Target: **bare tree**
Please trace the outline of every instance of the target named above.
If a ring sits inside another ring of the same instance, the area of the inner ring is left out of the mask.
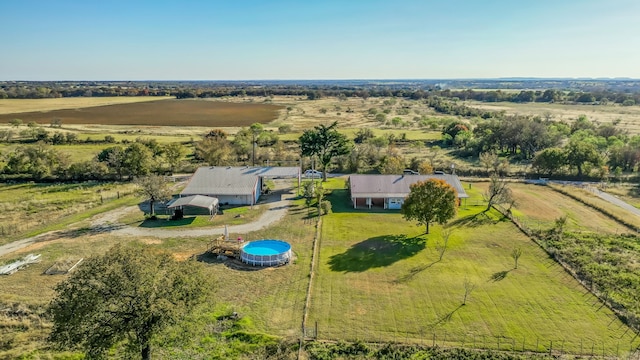
[[[488,152],[480,153],[479,158],[480,163],[484,167],[487,172],[489,172],[494,168],[494,164],[498,162],[499,160],[497,155],[495,152],[491,151],[492,152]]]
[[[437,250],[439,254],[439,261],[441,261],[445,252],[446,252],[447,247],[450,236],[452,232],[450,229],[443,229],[441,233],[442,241],[438,241],[435,245]]]
[[[476,285],[469,280],[467,279],[465,279],[463,284],[464,286],[464,293],[463,304],[461,305],[466,305],[466,301],[468,297],[473,291],[475,289]]]
[[[485,212],[490,210],[492,206],[505,204],[508,205],[508,212],[515,205],[515,201],[511,190],[505,180],[497,177],[496,175],[492,175],[490,184],[488,189],[483,196],[487,203],[487,207],[485,210]]]
[[[436,164],[438,160],[439,156],[441,152],[441,148],[438,146],[434,146],[427,149],[427,157],[429,160],[432,169],[436,169]]]
[[[522,249],[518,247],[518,248],[513,249],[512,253],[511,251],[511,256],[514,260],[515,264],[514,263],[514,268],[517,269],[518,267],[518,261],[522,254]]]

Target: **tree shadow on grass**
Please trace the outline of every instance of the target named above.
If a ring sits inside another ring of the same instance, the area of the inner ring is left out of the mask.
[[[432,324],[431,324],[430,328],[434,328],[438,326],[439,325],[444,324],[450,321],[453,315],[460,309],[465,305],[461,304],[455,308],[455,309],[439,318],[437,321]]]
[[[361,272],[373,268],[389,266],[397,261],[414,256],[426,247],[426,239],[419,237],[412,237],[410,238],[405,235],[385,235],[376,237],[370,238],[354,245],[344,253],[331,256],[328,263],[332,271],[345,272]]]
[[[474,227],[490,224],[494,224],[498,221],[496,221],[483,212],[473,214],[462,217],[450,222],[447,227],[455,226]]]
[[[497,282],[503,280],[507,277],[508,273],[512,271],[513,269],[505,271],[500,271],[495,273],[491,275],[489,280],[495,282]]]
[[[434,261],[429,264],[417,266],[410,269],[408,273],[400,277],[399,277],[392,282],[396,284],[405,283],[411,280],[420,273],[425,270],[431,267],[437,263],[441,261],[442,260],[437,260],[435,261]]]

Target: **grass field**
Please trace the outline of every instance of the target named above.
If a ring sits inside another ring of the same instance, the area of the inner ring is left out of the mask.
[[[402,341],[432,343],[434,335],[439,343],[458,344],[485,341],[485,347],[496,348],[500,337],[503,349],[526,349],[536,351],[548,351],[552,341],[558,346],[563,342],[564,351],[580,352],[582,341],[583,350],[596,344],[608,354],[615,354],[618,348],[629,351],[633,333],[534,243],[509,223],[493,213],[488,216],[475,216],[484,206],[471,206],[461,209],[445,254],[439,262],[435,244],[440,240],[441,226],[432,226],[432,234],[423,235],[423,227],[404,221],[399,213],[372,213],[351,210],[347,203],[346,190],[336,190],[332,196],[334,212],[324,218],[318,272],[314,285],[310,320],[318,321],[319,337],[325,339],[363,339],[369,341]],[[466,304],[462,305],[465,278],[477,285]],[[510,253],[517,246],[524,251],[517,270]],[[473,201],[479,199],[480,191],[476,186],[469,191]]]
[[[504,110],[508,114],[515,114],[537,116],[543,117],[547,113],[551,115],[554,120],[564,120],[571,123],[581,115],[586,115],[589,120],[601,123],[610,123],[618,119],[620,120],[619,128],[627,129],[632,134],[636,134],[640,133],[640,106],[622,106],[618,104],[604,105],[570,105],[551,103],[515,103],[507,102],[489,103],[473,101],[466,101],[465,104],[472,107],[495,111],[500,111]]]
[[[569,194],[579,200],[605,213],[609,214],[616,219],[622,219],[623,221],[637,229],[640,229],[640,220],[637,216],[618,206],[610,203],[591,192],[586,189],[583,189],[572,186],[565,186],[553,184],[549,184],[550,187],[559,191]]]
[[[104,211],[110,208],[110,204],[122,197],[121,201],[115,202],[119,207],[138,200],[133,197],[124,200],[124,195],[133,193],[135,185],[130,184],[100,183],[87,182],[83,183],[59,184],[38,184],[34,183],[0,184],[0,231],[3,235],[0,239],[0,244],[15,240],[17,236],[25,236],[38,231],[50,230],[54,225],[71,221],[77,221],[83,216],[89,216],[93,210],[98,211]]]
[[[548,229],[552,227],[555,220],[566,215],[568,219],[567,230],[572,231],[589,231],[601,233],[619,233],[628,232],[627,228],[600,212],[556,191],[549,187],[518,183],[513,183],[508,185],[512,190],[516,203],[512,213],[532,229]],[[476,183],[472,185],[484,192],[488,187],[487,183]],[[572,187],[565,187],[571,190]]]
[[[0,115],[0,123],[6,123],[12,119],[19,118],[25,123],[34,122],[42,124],[50,124],[53,118],[60,119],[63,125],[70,124],[138,125],[143,126],[199,126],[209,128],[247,126],[253,123],[267,123],[273,120],[278,116],[279,106],[267,104],[248,104],[200,100],[179,100],[171,99],[165,100],[69,109],[47,111],[25,112],[18,114],[6,114]]]
[[[130,97],[123,96],[119,97],[76,97],[48,99],[4,99],[0,100],[0,114],[10,114],[30,112],[44,112],[65,109],[77,109],[100,106],[120,104],[124,104],[154,101],[173,98],[171,97]]]

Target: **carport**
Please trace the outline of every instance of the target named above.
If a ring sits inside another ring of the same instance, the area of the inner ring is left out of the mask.
[[[189,196],[178,198],[172,201],[166,208],[173,209],[177,208],[181,210],[183,207],[188,206],[209,209],[209,214],[213,216],[217,213],[218,209],[219,202],[217,198],[201,195],[193,195]]]

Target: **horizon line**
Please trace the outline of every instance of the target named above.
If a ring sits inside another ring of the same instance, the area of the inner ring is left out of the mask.
[[[276,78],[264,79],[162,79],[67,79],[45,80],[0,80],[0,82],[163,82],[241,82],[265,82],[286,81],[290,82],[299,81],[320,81],[324,82],[337,81],[486,81],[490,80],[497,81],[525,81],[554,80],[593,80],[600,81],[613,80],[640,81],[640,78],[624,77],[537,77],[515,76],[513,77],[487,77],[447,78],[346,78],[324,79],[319,78],[281,79]]]

